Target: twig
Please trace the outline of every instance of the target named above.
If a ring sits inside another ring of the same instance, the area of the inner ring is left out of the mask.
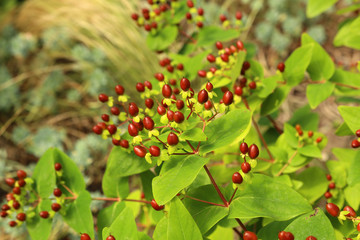
[[[225,206],[228,206],[228,203],[223,195],[220,190],[214,179],[206,165],[204,165],[204,168],[212,183],[212,184],[217,192],[219,196],[223,202]]]
[[[267,115],[268,120],[269,119],[273,126],[280,135],[281,133],[282,135],[283,131],[277,124],[273,118],[269,115]]]
[[[191,197],[192,196],[185,195],[185,197],[193,200],[205,203],[209,203],[208,204],[217,206],[226,207],[226,206],[222,204],[218,204],[216,203],[210,202],[203,200]]]
[[[293,159],[296,155],[298,151],[297,149],[289,159],[288,161],[281,169],[276,175],[276,176],[280,176],[289,165]]]
[[[229,205],[230,205],[238,189],[239,188],[236,188],[233,193],[233,194],[230,199],[229,201]]]

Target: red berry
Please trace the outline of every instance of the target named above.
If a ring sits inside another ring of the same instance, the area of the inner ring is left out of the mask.
[[[109,125],[108,124],[107,129],[111,135],[115,134],[117,131],[117,127],[114,125]]]
[[[215,67],[211,67],[210,70],[214,75],[217,69]]]
[[[14,186],[15,182],[16,181],[12,178],[9,178],[5,179],[6,184],[11,187]]]
[[[249,84],[249,88],[252,89],[256,89],[256,82],[255,81],[251,81]]]
[[[177,145],[179,141],[178,137],[175,133],[171,132],[170,132],[167,138],[167,140],[168,144],[172,146]]]
[[[182,112],[176,111],[174,115],[174,121],[177,123],[182,123],[184,120],[184,116]]]
[[[188,91],[190,87],[190,81],[186,78],[182,78],[180,82],[180,86],[183,91]]]
[[[301,126],[298,124],[296,124],[295,129],[299,132],[301,130]]]
[[[116,85],[115,88],[115,92],[119,95],[123,95],[125,90],[123,86],[121,85]]]
[[[202,16],[204,13],[204,12],[203,8],[198,8],[198,15]]]
[[[49,216],[49,215],[48,211],[41,211],[39,214],[41,218],[47,219]]]
[[[206,71],[204,70],[199,70],[198,72],[198,76],[202,77],[206,77]]]
[[[239,148],[242,153],[244,154],[248,153],[249,148],[248,147],[247,143],[243,142],[244,143],[241,143]]]
[[[360,142],[357,140],[353,140],[351,144],[352,148],[356,148],[360,147]]]
[[[224,15],[222,13],[219,17],[220,21],[223,22],[227,20],[227,17]]]
[[[184,65],[181,63],[180,63],[177,65],[177,69],[181,71],[184,69]]]
[[[241,164],[241,168],[244,173],[247,173],[251,171],[251,167],[249,163],[247,162],[245,162]]]
[[[357,231],[359,231],[360,233],[360,223],[358,223],[357,226]]]
[[[150,154],[155,157],[160,156],[160,148],[154,145],[150,147],[149,150]]]
[[[284,240],[294,240],[294,235],[290,232],[285,232],[284,237],[285,237]]]
[[[90,236],[88,234],[84,233],[82,234],[81,235],[81,240],[91,240]]]
[[[132,19],[136,21],[138,20],[139,16],[139,15],[135,13],[134,12],[131,16]]]
[[[244,240],[256,240],[258,239],[255,233],[249,231],[245,231],[243,237]]]
[[[108,96],[105,94],[99,94],[99,97],[98,97],[101,102],[107,102],[108,100]]]
[[[124,148],[129,148],[129,142],[127,140],[123,139],[121,140],[120,141],[120,146]]]
[[[277,68],[280,72],[284,72],[285,66],[286,65],[282,62],[278,64]]]
[[[152,22],[151,24],[151,28],[156,29],[157,29],[157,23],[156,22]]]
[[[240,86],[236,86],[234,90],[234,92],[237,96],[241,96],[243,92],[242,88]]]
[[[252,160],[253,159],[257,158],[259,154],[259,150],[257,146],[258,145],[252,144],[249,148],[249,156]]]
[[[170,79],[169,81],[170,85],[171,85],[175,86],[176,84],[176,79]]]
[[[164,75],[161,73],[156,73],[155,76],[156,79],[160,81],[163,81],[164,79]]]
[[[107,127],[106,123],[102,122],[100,122],[96,125],[99,126],[102,130],[103,128],[103,130],[107,128]]]
[[[236,45],[239,50],[243,50],[244,49],[244,45],[242,41],[240,41],[240,40],[236,42]]]
[[[172,110],[168,110],[167,113],[167,117],[170,122],[174,121],[174,112]]]
[[[317,143],[320,143],[322,141],[322,137],[318,137],[316,140]]]
[[[206,85],[206,88],[208,92],[211,92],[213,90],[213,86],[212,83],[208,82]]]
[[[174,70],[174,67],[172,65],[169,65],[168,64],[167,69],[171,74]]]
[[[7,201],[14,200],[15,200],[13,193],[9,193],[6,195],[6,199]]]
[[[113,107],[112,106],[110,110],[112,114],[117,116],[118,115],[120,114],[120,109],[118,107],[114,106]]]
[[[218,41],[217,43],[216,41],[216,46],[218,50],[221,50],[223,47],[222,43]]]
[[[164,115],[166,112],[166,108],[162,106],[158,106],[157,111],[159,115]]]
[[[6,211],[10,210],[10,206],[6,204],[2,205],[1,209],[2,211]]]
[[[317,238],[313,236],[309,236],[305,239],[308,240],[317,240]]]
[[[332,197],[332,194],[330,192],[326,192],[324,195],[324,197],[328,199]]]
[[[239,172],[235,172],[232,176],[232,179],[233,183],[240,184],[243,182],[243,179],[240,173]]]
[[[118,140],[114,138],[112,138],[112,141],[113,145],[118,146],[120,146],[120,140]]]
[[[103,130],[100,126],[96,125],[92,128],[92,129],[94,133],[100,135],[101,134]]]
[[[6,218],[8,215],[8,213],[4,211],[3,210],[0,214],[0,215],[2,218]]]
[[[308,131],[308,136],[310,139],[313,135],[313,131]]]
[[[150,90],[152,90],[152,85],[150,81],[145,81],[144,83],[145,87],[146,87]]]
[[[116,240],[114,239],[116,238],[111,235],[107,237],[106,240]]]
[[[136,116],[139,112],[139,110],[136,104],[136,103],[131,102],[129,105],[129,114],[132,116]]]
[[[146,116],[143,120],[143,122],[145,129],[149,130],[153,130],[154,128],[154,122],[151,117]]]
[[[128,126],[128,131],[131,137],[132,136],[134,137],[138,135],[138,130],[135,125],[136,124],[130,123]]]
[[[250,66],[250,62],[246,61],[243,63],[242,70],[244,70],[245,71],[249,69],[251,65]]]
[[[356,213],[353,208],[349,206],[345,206],[343,210],[346,211],[350,212],[346,215],[344,216],[350,217],[354,217],[355,218],[357,214]]]
[[[169,98],[170,97],[172,93],[172,89],[171,89],[170,85],[166,84],[162,87],[162,93],[165,98]]]
[[[187,12],[186,14],[186,18],[189,20],[193,19],[192,18],[192,16],[190,12]]]
[[[246,86],[247,78],[244,77],[240,79],[240,85],[242,88]]]
[[[192,88],[189,88],[190,94],[190,98],[194,97],[195,92],[194,91]]]
[[[229,105],[233,103],[233,95],[231,91],[226,91],[224,94],[222,99],[224,104],[228,106]]]
[[[139,122],[135,122],[133,119],[132,122],[134,124],[138,131],[142,131],[144,127],[144,126],[142,121],[141,118]]]
[[[142,83],[137,83],[136,86],[137,91],[140,92],[144,92],[145,90],[145,85]]]
[[[235,46],[231,45],[230,48],[231,53],[233,53],[237,52],[237,48]]]
[[[197,22],[197,24],[196,25],[200,28],[204,27],[203,26],[203,22]]]
[[[18,170],[17,172],[17,176],[19,179],[23,179],[27,177],[27,176],[26,172],[22,170]]]
[[[155,199],[152,199],[151,204],[153,208],[157,211],[159,211],[163,209],[164,209],[164,205],[159,206],[156,202]]]
[[[198,102],[202,104],[206,102],[207,100],[208,102],[208,93],[207,91],[203,89],[204,90],[201,90],[198,94]]]
[[[18,213],[16,217],[18,220],[24,222],[26,219],[26,214],[24,213]]]
[[[53,195],[57,197],[59,197],[63,194],[62,193],[61,189],[57,188],[55,188],[53,192]]]
[[[153,107],[154,103],[154,102],[151,98],[147,98],[146,100],[145,98],[145,104],[147,108],[151,109]]]
[[[229,59],[228,55],[224,54],[221,54],[220,57],[222,60],[222,61],[227,62],[229,61]]]
[[[225,54],[229,56],[230,56],[232,52],[231,52],[230,48],[227,47],[223,50],[225,50]]]
[[[19,209],[20,207],[20,203],[16,201],[14,201],[12,207],[15,209]]]
[[[338,206],[333,203],[329,203],[327,204],[326,205],[326,209],[330,215],[331,215],[335,217],[337,217],[339,214],[339,210]]]
[[[207,56],[207,60],[212,63],[216,61],[216,59],[214,55],[210,54]]]
[[[144,158],[147,152],[145,148],[139,145],[135,146],[134,145],[133,151],[134,149],[134,153],[138,156],[142,158]]]
[[[237,11],[235,15],[235,16],[237,20],[241,20],[242,18],[242,13],[239,11]]]
[[[14,227],[17,226],[17,222],[15,221],[10,221],[9,224],[10,227]]]
[[[204,106],[206,110],[210,110],[213,106],[211,100],[207,100],[209,101],[205,102]]]
[[[13,189],[13,193],[17,195],[20,195],[21,193],[21,189],[18,187],[14,187]]]
[[[178,99],[176,102],[176,106],[178,110],[179,110],[183,109],[184,105],[184,104],[183,100]]]
[[[18,183],[20,187],[24,187],[26,184],[25,180],[24,179],[20,179],[19,181],[18,179]]]
[[[360,129],[358,129],[355,134],[356,134],[356,136],[360,138]]]
[[[107,114],[103,114],[101,117],[104,122],[108,122],[110,119],[109,115]]]
[[[327,174],[326,177],[328,181],[331,181],[332,180],[332,176],[329,174]]]
[[[331,182],[329,185],[329,189],[334,189],[336,187],[334,182]]]
[[[144,27],[145,30],[147,31],[151,31],[151,25],[149,24],[145,24]],[[147,14],[148,18],[151,18],[148,16]],[[146,16],[145,18],[147,18]]]
[[[194,7],[194,3],[190,0],[187,1],[187,5],[189,8],[193,8]]]

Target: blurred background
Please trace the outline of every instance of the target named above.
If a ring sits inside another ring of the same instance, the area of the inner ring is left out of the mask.
[[[4,182],[5,178],[14,176],[16,170],[23,169],[30,173],[41,155],[50,147],[57,147],[66,152],[76,163],[84,174],[90,191],[96,196],[101,194],[101,181],[111,144],[92,133],[92,126],[101,119],[101,105],[97,100],[97,95],[102,92],[111,93],[116,84],[122,84],[127,90],[127,94],[135,96],[136,90],[133,83],[149,79],[160,69],[158,56],[147,48],[145,42],[146,33],[136,26],[130,15],[144,7],[148,7],[147,1],[133,0],[1,0],[0,5],[0,194],[1,200],[10,189]],[[294,48],[300,45],[300,34],[306,30],[313,38],[324,46],[337,64],[349,69],[360,57],[359,52],[348,48],[334,48],[332,42],[338,26],[344,19],[344,15],[336,15],[334,10],[351,4],[351,0],[339,1],[336,6],[317,18],[307,19],[305,14],[306,0],[206,0],[196,2],[205,9],[205,25],[214,24],[220,25],[219,14],[233,16],[237,10],[242,11],[245,25],[251,26],[244,34],[245,41],[255,43],[257,47],[256,59],[264,66],[266,75],[276,72],[277,63],[286,59]],[[330,98],[322,104],[316,111],[320,113],[320,130],[328,136],[330,146],[342,147],[341,143],[334,134],[336,128],[342,120],[337,111],[334,99]],[[300,85],[292,91],[291,97],[283,104],[283,113],[279,118],[280,122],[287,121],[295,109],[304,105],[305,87]],[[0,239],[27,239],[23,231],[10,231],[6,221],[0,221]],[[59,221],[55,228],[53,239],[77,239],[66,226]],[[93,209],[95,213],[102,204],[94,202]],[[325,158],[330,158],[330,154],[325,154]]]

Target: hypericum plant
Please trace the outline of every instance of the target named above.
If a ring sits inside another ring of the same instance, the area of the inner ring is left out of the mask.
[[[242,240],[271,239],[289,240],[294,239],[324,239],[328,240],[360,238],[359,229],[360,218],[357,212],[360,204],[360,151],[338,148],[333,149],[333,154],[339,159],[325,162],[327,169],[317,166],[328,139],[318,131],[319,116],[311,111],[330,96],[356,97],[360,91],[360,87],[356,83],[359,73],[337,69],[329,55],[306,32],[302,35],[301,46],[294,51],[285,62],[278,63],[276,74],[265,77],[261,64],[253,59],[253,55],[239,39],[240,29],[223,29],[212,26],[202,26],[189,35],[182,24],[180,15],[186,21],[188,13],[193,13],[193,1],[166,2],[149,1],[154,10],[142,11],[146,20],[151,23],[159,16],[164,17],[154,30],[147,35],[149,46],[156,51],[168,51],[159,62],[165,71],[155,73],[153,78],[140,80],[133,84],[139,95],[131,97],[126,94],[127,90],[120,84],[115,87],[115,96],[105,93],[99,93],[99,100],[108,105],[108,111],[102,113],[100,122],[93,127],[93,131],[105,139],[110,137],[114,146],[109,156],[102,182],[102,189],[105,197],[91,197],[85,186],[83,177],[72,161],[58,149],[49,149],[38,163],[31,178],[26,178],[26,174],[18,173],[18,180],[9,177],[6,182],[13,188],[7,198],[8,203],[2,210],[2,217],[9,219],[10,226],[15,227],[25,222],[32,239],[47,239],[51,231],[52,221],[55,214],[60,214],[66,223],[76,231],[82,240],[95,239],[93,218],[89,207],[92,199],[113,202],[98,213],[96,223],[99,239],[233,239],[234,233]],[[307,85],[306,94],[309,104],[295,111],[292,118],[281,127],[274,118],[282,103],[286,99],[292,88],[303,82],[305,77]],[[357,135],[360,124],[360,107],[340,106],[339,111],[345,121],[337,130],[337,135]],[[186,40],[180,38],[176,45],[182,45],[176,54],[169,51],[179,32]],[[160,15],[155,14],[157,8],[162,8]],[[171,16],[177,16],[177,22],[173,23]],[[172,41],[167,34],[175,33]]]

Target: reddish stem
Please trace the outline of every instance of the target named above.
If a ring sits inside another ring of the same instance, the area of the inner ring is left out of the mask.
[[[194,198],[190,196],[185,195],[185,197],[193,200],[205,203],[212,205],[224,207],[226,207],[226,206],[222,204],[218,204],[216,203],[210,202],[203,200],[195,198]]]
[[[71,189],[64,184],[60,184],[75,198],[76,200],[77,196],[77,195],[72,192]]]
[[[242,240],[243,238],[243,236],[241,232],[235,228],[232,229],[239,235]]]
[[[212,184],[217,192],[219,196],[223,202],[226,207],[228,206],[228,203],[223,195],[220,190],[214,179],[206,165],[204,165],[204,168],[212,183]]]
[[[194,153],[198,153],[197,152],[195,149],[187,139],[186,141],[193,151]]]
[[[244,231],[248,231],[247,230],[245,226],[241,221],[240,219],[236,218],[235,219],[239,224]]]
[[[180,33],[187,38],[192,41],[193,44],[196,44],[197,42],[195,39],[190,36],[185,32],[183,30],[179,30]]]
[[[136,202],[150,204],[152,203],[149,201],[143,200],[129,199],[123,199],[122,201]]]
[[[229,205],[230,205],[238,189],[239,188],[236,188],[233,193],[233,194],[230,199],[229,201]]]
[[[277,124],[273,118],[269,115],[267,115],[268,120],[269,119],[273,126],[280,135],[281,133],[282,135],[283,131]]]

